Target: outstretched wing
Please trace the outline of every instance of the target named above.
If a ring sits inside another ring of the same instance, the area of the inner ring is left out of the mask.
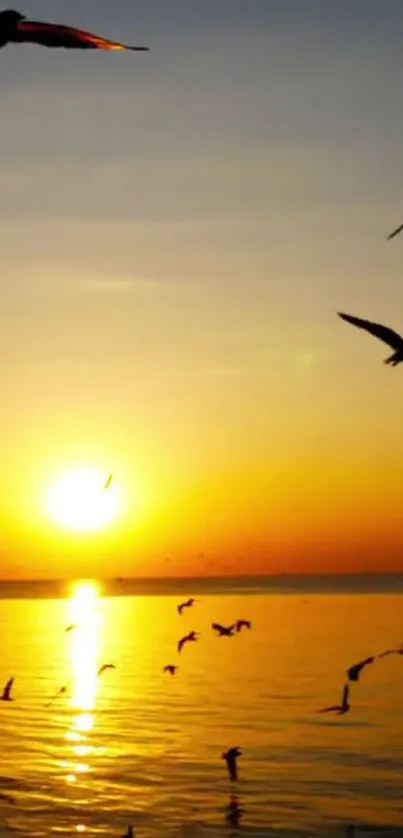
[[[336,705],[328,707],[319,710],[318,712],[321,713],[325,713],[335,711],[339,711],[340,709],[340,705]]]
[[[350,688],[348,684],[347,683],[344,687],[342,697],[342,707],[343,705],[344,707],[348,700],[349,692]]]
[[[177,645],[177,649],[180,654],[184,644],[187,642],[188,638],[187,636],[180,639]]]
[[[392,239],[403,230],[403,224],[397,228],[390,234],[387,236],[387,240],[391,240]]]
[[[402,348],[403,344],[402,338],[394,331],[380,324],[375,323],[339,312],[338,311],[339,317],[349,323],[356,326],[356,327],[364,329],[396,350]]]
[[[11,691],[14,681],[14,677],[13,677],[11,678],[10,678],[6,685],[5,684],[3,695],[5,699],[9,699]]]
[[[212,623],[212,629],[220,633],[224,632],[225,631],[225,627],[220,624],[216,623]]]
[[[48,47],[59,47],[69,49],[85,49],[125,50],[148,51],[148,47],[131,46],[102,38],[84,30],[63,25],[26,20],[22,20],[17,25],[11,36],[10,40],[14,42],[27,42],[36,43]]]

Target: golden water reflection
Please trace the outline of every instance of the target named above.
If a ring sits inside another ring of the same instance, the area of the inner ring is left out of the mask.
[[[100,638],[101,618],[99,606],[99,585],[95,582],[80,582],[75,585],[69,604],[68,619],[75,627],[69,634],[69,652],[72,690],[71,695],[71,706],[75,712],[72,718],[70,728],[65,734],[65,739],[70,743],[73,759],[63,764],[67,771],[66,783],[76,783],[80,776],[87,774],[91,769],[89,757],[93,754],[95,749],[91,744],[89,735],[94,725],[96,700],[99,679],[97,675],[100,646]]]

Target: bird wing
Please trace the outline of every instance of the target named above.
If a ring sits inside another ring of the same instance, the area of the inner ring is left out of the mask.
[[[182,649],[184,644],[187,642],[188,638],[186,637],[180,639],[177,645],[178,652],[181,652]]]
[[[212,626],[213,630],[220,632],[226,631],[225,630],[225,628],[220,624],[216,623],[212,623]]]
[[[387,240],[391,240],[392,239],[399,233],[403,230],[403,224],[397,228],[390,234],[387,236]]]
[[[322,709],[317,712],[321,713],[325,713],[333,711],[337,711],[341,709],[340,705],[336,705],[328,707]]]
[[[23,20],[18,23],[11,36],[10,40],[14,42],[29,42],[36,43],[48,47],[55,47],[89,49],[122,50],[148,51],[148,47],[131,46],[105,39],[84,30],[59,24],[46,23],[35,21]]]
[[[111,664],[105,664],[100,667],[98,671],[98,675],[100,675],[105,671],[109,669],[114,669],[116,668],[115,665]]]
[[[113,478],[113,474],[110,474],[108,477],[106,482],[104,486],[104,490],[107,490],[110,486],[112,482]]]
[[[360,328],[364,329],[396,350],[402,348],[403,340],[398,334],[391,329],[380,324],[362,319],[339,312],[340,317],[347,322]]]
[[[9,698],[10,694],[14,681],[14,677],[10,678],[6,685],[5,685],[3,694],[4,698]]]
[[[343,706],[347,703],[349,694],[349,689],[350,689],[348,684],[347,683],[344,687],[342,697],[342,706]]]

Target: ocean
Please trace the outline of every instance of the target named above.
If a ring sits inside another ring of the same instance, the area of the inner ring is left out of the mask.
[[[356,836],[403,836],[403,656],[391,655],[366,666],[358,683],[351,684],[351,711],[344,716],[320,715],[317,710],[339,702],[348,666],[388,648],[398,648],[403,640],[403,577],[280,577],[276,578],[45,583],[0,583],[1,684],[13,676],[12,702],[0,702],[0,834],[18,833],[39,836],[55,834],[122,835],[132,823],[136,838],[226,836],[344,836],[349,823],[357,825]],[[227,625],[239,619],[251,620],[253,627],[231,637],[217,637],[211,628],[212,621]],[[222,753],[233,745],[241,747],[238,782],[230,783]],[[225,817],[233,794],[242,810],[239,827],[230,826]],[[177,639],[193,630],[200,634],[197,642],[187,644],[178,655]],[[198,600],[180,616],[176,605],[189,596]],[[174,677],[162,671],[166,664],[179,665]],[[102,664],[115,665],[98,676]]]

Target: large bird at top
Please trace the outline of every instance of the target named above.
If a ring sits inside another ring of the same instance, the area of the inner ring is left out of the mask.
[[[384,342],[396,351],[383,362],[389,365],[395,366],[403,361],[403,338],[391,329],[380,324],[355,317],[344,313],[338,312],[339,316],[344,320],[349,323],[365,330]]]
[[[25,16],[14,10],[5,10],[0,13],[0,48],[9,43],[33,43],[48,47],[56,47],[68,49],[93,49],[116,50],[148,51],[148,47],[136,46],[131,46],[118,42],[108,40],[86,31],[66,25],[27,20]]]

